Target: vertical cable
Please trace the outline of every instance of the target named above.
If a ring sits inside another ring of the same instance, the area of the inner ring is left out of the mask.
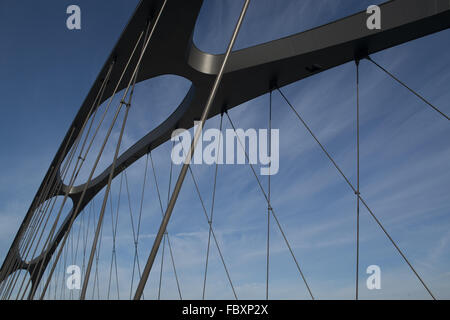
[[[169,251],[171,257],[172,265],[176,282],[180,300],[182,300],[182,297],[181,290],[176,269],[173,252],[168,232],[167,233],[167,240]],[[169,203],[172,180],[173,166],[173,161],[170,160],[171,165],[170,166],[169,182],[167,199],[167,203]],[[172,147],[172,151],[175,144],[175,141],[173,141]]]
[[[211,233],[212,235],[223,266],[229,283],[232,290],[234,296],[237,301],[239,299],[238,298],[229,272],[227,267],[221,250],[217,239],[215,235],[214,229],[215,228],[211,227]],[[199,187],[194,175],[191,167],[188,167],[193,182],[195,187],[195,189],[200,201],[206,221],[208,222],[209,220],[206,208],[204,204],[204,202],[200,192]]]
[[[111,214],[112,236],[112,250],[110,267],[110,271],[108,284],[108,288],[107,297],[109,301],[110,294],[112,275],[113,265],[116,260],[116,238],[118,222],[118,216],[120,205],[120,200],[122,191],[123,179],[124,171],[120,176],[119,192],[118,195],[116,215],[116,219],[114,219],[114,215],[112,205],[111,203]],[[115,263],[116,270],[117,294],[117,299],[120,299],[119,291],[118,286],[117,270],[117,266]],[[112,202],[112,200],[109,201]]]
[[[194,151],[201,134],[203,126],[209,115],[210,110],[214,100],[224,72],[226,64],[230,55],[236,39],[249,4],[251,0],[246,0],[230,41],[222,63],[213,85],[209,96],[201,116],[200,124],[195,133],[188,153],[185,161],[182,167],[168,206],[147,261],[145,268],[134,297],[135,300],[139,300],[141,297],[145,287],[150,271],[152,267],[158,250],[174,207],[176,202],[184,180]],[[162,9],[167,1],[165,0]]]
[[[269,163],[268,187],[268,196],[267,219],[267,247],[266,270],[266,301],[269,297],[269,271],[270,251],[270,218],[271,208],[270,204],[271,192],[271,176],[270,169],[271,167]],[[269,128],[268,133],[269,155],[270,160],[272,155],[271,152],[271,144],[272,112],[272,89],[269,94]]]
[[[132,232],[134,248],[133,267],[132,275],[132,279],[130,289],[130,299],[131,301],[133,282],[136,264],[137,266],[138,275],[140,276],[141,272],[138,254],[138,237],[137,233],[135,229],[133,215],[131,205],[131,200],[127,175],[126,170],[126,168],[123,172],[125,177],[126,190],[127,194],[128,204],[130,216],[130,220]]]
[[[98,154],[95,161],[88,178],[85,184],[79,200],[78,201],[74,212],[77,213],[87,192],[87,189],[90,184],[100,159],[110,135],[113,127],[117,119],[118,115],[120,111],[120,108],[117,108],[111,124]],[[116,93],[120,85],[133,57],[137,47],[141,40],[144,32],[141,32],[138,38],[134,48],[123,71],[119,79],[107,105],[101,121],[94,134],[94,136],[97,134],[101,124],[102,123],[111,104],[112,100]],[[63,236],[61,247],[56,255],[56,257],[49,275],[44,288],[44,293],[46,291],[52,275],[60,256],[62,251],[62,248],[65,244],[67,240],[67,231],[64,237]],[[73,224],[76,217],[75,213],[71,218],[69,222],[68,230],[70,230]],[[86,156],[93,142],[93,138],[86,152]],[[41,295],[41,299],[43,298]]]
[[[158,293],[158,300],[160,300],[161,292],[162,280],[163,270],[164,260],[165,248],[166,238],[166,234],[165,232],[163,239],[163,243],[161,259],[160,270],[159,284]]]
[[[169,246],[169,252],[171,257],[172,265],[174,272],[175,278],[180,299],[181,301],[182,299],[181,290],[176,269],[174,258],[172,250],[168,231],[166,230],[164,234],[163,239],[167,238],[168,248]],[[164,212],[161,195],[155,168],[151,151],[151,149],[148,154],[150,158],[151,165],[154,179],[158,198],[160,206],[161,213],[162,219],[164,216]],[[164,253],[163,251],[162,258],[162,262],[164,259]],[[169,186],[170,188],[171,178],[169,178]],[[160,276],[160,281],[162,277],[163,276]],[[160,288],[159,291],[160,293]]]
[[[270,211],[277,225],[291,255],[302,279],[310,296],[313,301],[314,297],[304,274],[300,267],[300,265],[295,256],[293,250],[281,225],[274,210],[272,206]],[[262,193],[265,199],[269,206],[271,206],[268,197],[256,172],[252,163],[250,162],[248,154],[245,149],[245,147],[242,141],[236,133],[236,128],[228,113],[226,112],[229,121],[234,131],[238,141],[245,155],[245,159],[249,162],[249,165],[255,178]]]
[[[215,199],[217,180],[218,166],[219,162],[219,158],[221,147],[222,128],[223,120],[223,114],[222,112],[220,119],[220,132],[216,157],[215,171],[213,189],[212,199],[212,203],[210,217],[208,220],[209,228],[207,250],[205,268],[202,299],[204,300],[205,299],[205,295],[207,275],[209,258],[211,238],[213,219],[213,218]]]
[[[54,184],[53,191],[48,195],[52,195],[48,198],[54,197],[52,201],[48,201],[48,204],[44,210],[44,215],[39,223],[35,233],[26,253],[21,259],[26,260],[31,251],[33,257],[36,255],[39,245],[44,234],[49,220],[53,211],[54,206],[56,202],[57,197],[56,196],[58,193],[69,170],[70,164],[72,161],[75,154],[75,149],[68,154],[68,159],[61,168],[62,159],[63,159],[69,145],[69,142],[75,130],[75,127],[73,128],[57,166],[61,172],[61,179]],[[38,277],[34,277],[37,269],[36,267],[31,273],[30,268],[30,263],[27,267],[26,270],[30,275],[29,279],[21,297],[23,300],[28,288],[32,281],[32,279],[40,279],[41,271],[46,254],[45,254],[43,259],[41,259],[39,271]],[[47,217],[41,231],[37,242],[34,247],[34,250],[32,250],[34,242],[44,220],[45,214]],[[26,279],[24,277],[19,289],[15,300],[19,299],[20,294]],[[32,284],[32,291],[37,288],[38,285],[37,282]],[[77,146],[79,142],[79,136],[74,144]],[[47,252],[44,245],[41,252]]]
[[[384,233],[389,240],[417,278],[433,299],[436,300],[435,296],[433,294],[424,281],[409,261],[403,252],[392,238],[383,225],[373,212],[365,201],[359,193],[358,197],[363,205]],[[320,147],[325,154],[353,192],[356,192],[356,188],[352,184],[342,170],[328,152],[312,131],[304,120],[279,88],[277,88],[281,95],[300,121]]]
[[[137,224],[137,228],[134,245],[135,247],[135,251],[133,263],[133,268],[130,289],[130,301],[132,298],[132,294],[134,282],[134,278],[136,266],[137,263],[139,278],[141,274],[140,264],[139,263],[138,248],[138,244],[140,232],[141,221],[142,217],[143,205],[145,190],[147,176],[148,166],[148,160],[149,156],[147,152],[146,158],[144,174],[141,194],[140,205],[139,215]],[[132,226],[134,224],[132,219],[131,217],[132,222]],[[131,214],[131,210],[130,208],[130,212]]]
[[[100,213],[99,218],[94,236],[94,238],[90,255],[87,267],[85,278],[82,289],[80,299],[83,300],[85,299],[87,287],[89,281],[91,269],[96,251],[97,244],[99,239],[103,224],[103,219],[107,201],[111,186],[111,183],[115,168],[115,166],[118,156],[128,115],[130,107],[130,104],[122,100],[120,104],[125,104],[126,106],[124,117],[122,123],[121,129],[116,147],[112,165],[111,166],[111,170],[109,175],[108,182]],[[95,285],[95,278],[94,280],[94,287]]]
[[[110,65],[108,71],[100,89],[88,114],[79,133],[78,141],[74,149],[74,153],[78,148],[81,138],[85,131],[85,127],[89,120],[93,111],[94,113],[80,150],[79,155],[75,164],[72,175],[70,179],[69,185],[65,193],[64,198],[51,230],[47,238],[47,240],[44,246],[48,243],[48,249],[43,251],[45,252],[43,260],[45,261],[47,254],[49,251],[52,244],[50,241],[52,238],[54,233],[62,211],[67,200],[69,191],[73,186],[91,146],[95,136],[92,139],[91,143],[86,151],[84,157],[82,157],[83,151],[85,146],[96,115],[107,85],[108,85],[111,73],[115,62],[113,61]],[[41,264],[37,276],[38,279],[45,264]],[[34,294],[33,289],[29,298],[33,298]],[[49,272],[48,280],[49,282],[52,272]],[[53,264],[56,265],[58,257],[56,258]],[[102,120],[99,125],[99,127],[107,111],[106,109]],[[45,294],[46,289],[44,286],[43,293]],[[72,219],[75,219],[76,215],[75,213]],[[65,175],[61,182],[65,179]],[[69,165],[68,170],[70,166],[70,162]],[[71,225],[69,227],[70,230]]]
[[[118,139],[114,156],[112,163],[107,186],[98,223],[96,230],[89,260],[87,268],[85,280],[84,280],[80,299],[85,299],[86,290],[90,275],[92,264],[100,230],[103,221],[104,213],[115,169],[116,162],[118,157],[126,123],[128,116],[134,91],[138,73],[140,69],[142,60],[160,17],[163,9],[167,0],[166,0],[163,5],[151,29],[151,31],[147,39],[144,39],[145,43],[141,51],[141,53],[135,67],[124,93],[118,109],[120,111],[122,104],[126,106],[125,112],[120,133]],[[128,102],[125,101],[131,87],[131,91],[128,97]],[[111,132],[109,129],[107,136],[108,137]],[[152,24],[148,23],[147,29]],[[101,150],[103,152],[103,145]]]
[[[359,129],[359,60],[355,60],[356,68],[356,97],[357,101],[356,108],[356,123],[357,129],[356,127],[357,145],[357,180],[356,193],[355,191],[357,203],[356,216],[356,284],[355,282],[356,288],[356,301],[359,297],[359,229],[360,207],[359,194],[360,194],[359,190],[360,186],[360,152]]]

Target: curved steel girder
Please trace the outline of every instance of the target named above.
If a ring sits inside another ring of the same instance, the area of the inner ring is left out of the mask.
[[[316,28],[287,37],[233,52],[231,56],[210,113],[210,118],[215,116],[225,109],[229,109],[269,92],[275,86],[284,86],[323,71],[409,41],[450,28],[450,0],[393,0],[380,5],[382,16],[382,30],[367,30],[366,25],[367,14],[362,12]],[[203,52],[196,47],[192,40],[195,23],[203,0],[169,0],[152,39],[149,50],[145,53],[138,81],[143,81],[163,74],[175,74],[191,80],[192,86],[182,103],[166,120],[131,147],[119,157],[114,172],[114,177],[146,153],[170,139],[172,131],[177,128],[191,128],[195,119],[199,118],[210,90],[214,77],[218,71],[223,55],[215,55]],[[75,127],[75,136],[66,135],[50,167],[56,165],[60,157],[66,156],[63,152],[65,144],[73,145],[75,138],[88,114],[110,64],[115,60],[115,65],[109,83],[116,84],[140,32],[144,29],[147,21],[161,6],[162,0],[142,0],[120,38],[87,96],[68,132]],[[106,185],[110,166],[94,179],[90,184],[78,213],[71,212],[62,225],[48,254],[51,256],[67,229],[72,215],[77,215],[92,198]],[[13,247],[30,218],[38,197],[43,187],[42,184],[13,243]],[[75,204],[78,200],[84,185],[69,189],[69,194]],[[113,94],[113,86],[106,86],[104,101]],[[130,79],[132,67],[125,75],[125,79]],[[36,264],[43,258],[39,257],[29,263]],[[138,57],[134,57],[130,65],[135,65]],[[61,191],[62,195],[67,189],[66,185]],[[122,83],[119,89],[123,89],[126,83]],[[53,183],[61,182],[56,179]]]

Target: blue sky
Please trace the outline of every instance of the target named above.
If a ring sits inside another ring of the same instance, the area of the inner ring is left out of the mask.
[[[2,115],[0,119],[1,172],[0,189],[0,260],[4,257],[38,187],[66,131],[138,1],[17,1],[1,0],[0,5],[0,72]],[[450,153],[448,122],[367,61],[361,61],[361,194],[438,298],[450,298]],[[350,299],[354,297],[355,250],[355,196],[276,91],[273,95],[273,128],[280,128],[280,172],[272,178],[272,199],[273,205],[314,294],[318,299]],[[224,165],[219,168],[214,228],[239,298],[265,298],[265,272],[267,205],[248,166]],[[282,89],[354,184],[356,176],[355,99],[355,65],[350,62]],[[239,49],[302,31],[364,9],[375,1],[281,1],[258,0],[252,2],[236,44]],[[445,31],[376,54],[372,57],[449,114],[450,62],[447,55],[450,32]],[[360,298],[428,298],[427,293],[366,211],[361,209]],[[169,226],[169,233],[183,298],[201,298],[208,227],[191,179],[188,174]],[[138,83],[122,146],[123,151],[160,123],[177,107],[190,85],[188,80],[172,75],[168,75]],[[224,51],[243,1],[208,1],[204,3],[194,34],[195,43],[204,51],[219,53]],[[285,245],[272,219],[271,240],[270,298],[307,299],[308,295]],[[117,245],[120,299],[129,297],[134,248],[127,195],[123,184],[120,202]],[[161,215],[153,177],[149,166],[139,247],[141,267],[147,258]],[[243,128],[267,128],[269,97],[265,95],[231,110],[230,115],[236,126]],[[206,298],[234,298],[216,250],[212,246]],[[112,246],[111,217],[108,212],[105,219],[99,263],[100,293],[103,298],[107,290]],[[152,153],[164,207],[167,201],[170,144],[165,144]],[[137,219],[145,162],[145,156],[127,170],[133,218]],[[206,207],[210,209],[214,167],[194,165],[193,170],[200,186]],[[178,298],[169,257],[165,252],[162,298]],[[82,13],[82,31],[68,31],[65,25],[66,7],[71,4],[80,5]],[[373,264],[380,265],[382,273],[382,290],[365,289],[366,267]],[[146,298],[157,297],[161,251],[145,290]],[[119,130],[117,124],[96,174],[111,162]],[[93,161],[89,158],[76,183],[86,179]],[[113,200],[117,202],[121,176],[112,185]],[[102,198],[102,191],[93,202],[98,213]],[[219,127],[218,117],[207,122],[207,127]],[[78,230],[84,230],[78,220],[73,232],[75,244]],[[231,126],[224,118],[224,129]],[[86,208],[84,224],[90,213]],[[100,147],[97,140],[93,152]],[[118,97],[111,106],[117,107]]]

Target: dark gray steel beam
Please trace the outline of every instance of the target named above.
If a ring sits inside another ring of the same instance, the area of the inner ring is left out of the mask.
[[[366,25],[367,14],[362,12],[316,28],[277,40],[233,52],[226,69],[209,117],[214,117],[224,109],[229,109],[269,92],[275,85],[281,87],[343,64],[415,39],[450,28],[450,0],[392,0],[381,5],[382,19],[382,30],[367,30]],[[194,120],[199,119],[216,74],[223,59],[223,55],[214,55],[200,51],[192,41],[194,27],[202,4],[202,0],[169,0],[153,37],[152,44],[145,56],[138,82],[165,74],[175,74],[189,79],[192,83],[192,87],[178,108],[162,123],[126,151],[118,158],[114,176],[118,174],[148,152],[169,140],[173,130],[177,128],[192,128]],[[115,84],[139,34],[145,27],[147,21],[161,6],[162,0],[142,0],[96,80],[68,131],[74,128],[79,131],[86,117],[104,78],[110,63],[115,60],[115,66],[109,83]],[[110,168],[102,172],[91,183],[79,211],[105,186]],[[44,185],[41,185],[7,256],[20,259],[14,249],[32,214],[32,210]],[[63,223],[49,252],[50,257],[67,229],[71,216],[79,214],[72,211]],[[63,147],[69,139],[69,145],[73,145],[76,135],[71,139],[67,133],[50,167],[55,165],[60,156],[64,156]],[[74,203],[78,200],[83,186],[77,186],[68,191]],[[104,96],[105,101],[112,93],[113,86],[109,85],[106,89]],[[0,283],[5,277],[4,264],[0,273]],[[32,264],[40,263],[40,256],[31,262]],[[130,78],[132,67],[125,78]],[[67,185],[60,193],[67,192]],[[120,88],[124,88],[125,81]]]

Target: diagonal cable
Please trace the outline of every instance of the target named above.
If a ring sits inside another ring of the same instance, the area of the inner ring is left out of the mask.
[[[208,266],[210,249],[211,235],[212,230],[213,218],[215,199],[217,179],[219,159],[221,144],[222,131],[223,117],[223,112],[220,117],[220,126],[219,130],[220,132],[217,151],[215,169],[214,180],[212,197],[212,201],[210,217],[208,220],[209,228],[207,248],[205,267],[204,279],[203,288],[203,292],[202,297],[204,301],[205,297],[206,285]]]
[[[111,204],[111,215],[112,237],[112,250],[110,267],[110,271],[108,283],[108,290],[107,297],[109,300],[110,294],[111,285],[112,277],[112,272],[114,264],[116,260],[116,241],[118,221],[119,212],[123,181],[123,171],[120,177],[120,179],[119,190],[117,204],[116,215],[116,219],[114,219],[114,214],[113,209]],[[116,277],[117,289],[117,295],[118,293],[117,299],[120,299],[120,297],[118,285],[118,278]],[[117,276],[117,265],[115,265],[116,267],[116,276]],[[110,200],[110,204],[113,201],[111,200]],[[112,198],[111,196],[110,199]]]
[[[200,189],[199,187],[191,166],[190,167],[189,165],[188,170],[189,171],[195,187],[196,192],[199,198],[204,214],[206,220],[209,226],[210,226],[211,232],[223,266],[226,273],[227,278],[234,295],[235,299],[238,300],[238,299],[230,274],[226,265],[225,260],[224,258],[214,231],[214,228],[209,223],[210,220],[208,215],[207,210],[202,197],[201,194]],[[183,151],[184,153],[185,151],[182,145]]]
[[[222,62],[211,89],[200,119],[200,125],[196,131],[191,142],[190,148],[185,161],[181,169],[171,197],[162,221],[159,228],[151,250],[146,263],[144,270],[134,297],[135,301],[140,299],[144,290],[157,253],[171,216],[187,173],[188,168],[190,167],[189,163],[192,158],[192,156],[202,132],[202,128],[208,117],[217,92],[223,76],[227,62],[233,48],[236,39],[245,16],[250,0],[245,0],[238,20],[235,27]],[[168,0],[164,0],[160,12],[161,14]]]
[[[91,182],[94,173],[109,137],[118,115],[120,111],[120,108],[117,108],[112,122],[109,128],[105,138],[90,173],[88,178],[81,193],[80,199],[79,200],[74,211],[76,213],[79,210],[83,200],[86,194],[87,189]],[[134,48],[122,73],[111,96],[102,119],[94,134],[95,137],[102,123],[111,104],[112,100],[115,95],[133,57],[138,45],[142,38],[143,32],[141,32],[136,43]],[[51,268],[51,270],[43,291],[45,292],[47,288],[54,270],[61,254],[62,250],[67,240],[67,231],[62,241],[62,245],[56,256],[55,260]],[[68,230],[70,230],[76,217],[76,214],[74,214],[71,218],[69,223]],[[93,142],[93,138],[86,152],[87,155]]]
[[[304,275],[296,258],[288,240],[278,219],[273,208],[270,203],[270,201],[255,170],[253,166],[249,160],[249,158],[242,141],[241,141],[240,137],[236,134],[237,140],[238,140],[241,147],[242,148],[250,167],[264,196],[272,214],[277,224],[286,244],[295,263],[301,277],[307,289],[310,296],[314,301],[314,297],[312,293]],[[236,133],[236,129],[228,113],[229,112],[225,112],[232,127],[235,133]]]
[[[174,258],[171,245],[168,231],[166,228],[164,235],[164,237],[166,237],[168,241],[168,245],[171,257],[172,264],[177,285],[178,292],[179,294],[180,300],[182,299],[181,290],[176,270]],[[164,213],[159,186],[157,179],[155,168],[151,151],[150,150],[149,154],[153,175],[157,191],[158,198],[162,217],[164,216]],[[158,299],[160,296],[161,285],[162,277],[162,262],[163,264],[164,250],[162,253],[161,267],[160,280],[159,284]]]
[[[430,107],[440,114],[442,116],[448,120],[450,120],[449,116],[440,110],[430,102],[421,95],[414,90],[408,86],[403,82],[386,69],[376,62],[370,57],[369,56],[365,58],[375,65],[400,84],[407,89]]]
[[[214,229],[211,225],[211,233],[213,237],[215,243],[221,260],[223,265],[234,296],[236,300],[238,300],[236,292],[232,281],[227,267],[221,250],[217,239],[214,230]],[[197,194],[201,203],[205,217],[207,222],[209,222],[209,219],[207,211],[196,180],[192,170],[191,166],[189,166],[188,169],[193,180],[196,191]]]
[[[130,215],[130,219],[132,230],[133,239],[134,247],[134,253],[133,264],[132,279],[130,289],[130,298],[131,300],[132,293],[135,268],[136,264],[137,266],[139,278],[141,275],[141,271],[138,252],[138,237],[136,229],[135,231],[134,220],[131,205],[131,200],[127,174],[125,169],[124,171],[126,189],[127,193],[129,211]]]
[[[174,260],[174,256],[172,251],[172,247],[170,242],[170,238],[168,237],[167,236],[167,240],[169,248],[169,252],[171,256],[172,266],[174,272],[175,278],[177,282],[178,293],[179,293],[180,300],[182,300],[182,296],[180,286],[178,282],[178,277],[175,266]],[[169,181],[168,190],[167,205],[169,204],[170,198],[170,194],[172,182],[173,165],[173,161],[170,160],[171,166],[170,164]],[[175,143],[175,141],[173,141],[172,148],[172,150]]]
[[[279,88],[277,88],[281,95],[295,114],[305,127],[332,163],[347,183],[354,193],[358,195],[358,197],[363,204],[366,208],[372,217],[382,230],[390,241],[407,264],[424,287],[432,298],[436,300],[434,296],[431,291],[420,276],[404,254],[378,219],[367,204],[360,194],[358,194],[356,189],[349,180],[328,152],[320,142],[303,119],[289,101]]]

